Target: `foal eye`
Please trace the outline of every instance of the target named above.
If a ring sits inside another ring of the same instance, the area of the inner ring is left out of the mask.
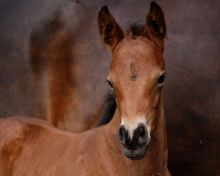
[[[111,81],[107,80],[107,82],[111,88],[112,89],[113,89],[113,85]]]
[[[165,74],[163,74],[158,78],[157,83],[160,85],[158,86],[163,86],[165,81]]]

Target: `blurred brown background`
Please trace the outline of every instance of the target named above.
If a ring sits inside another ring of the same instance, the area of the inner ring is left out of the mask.
[[[146,0],[133,1],[129,0],[111,0],[106,1],[96,0],[92,1],[84,0],[21,0],[0,0],[0,116],[25,115],[36,117],[45,117],[50,118],[53,114],[49,105],[50,97],[50,80],[54,75],[51,68],[54,62],[58,62],[61,67],[56,67],[60,81],[57,86],[63,85],[63,94],[74,91],[80,101],[74,102],[82,105],[75,107],[70,102],[61,113],[69,112],[68,118],[74,115],[85,118],[91,114],[99,115],[99,110],[103,105],[104,98],[109,90],[105,82],[111,57],[109,53],[103,46],[100,41],[97,24],[97,13],[103,5],[108,5],[111,12],[121,26],[126,28],[133,22],[144,23],[149,7],[150,1]],[[169,151],[169,167],[173,176],[220,176],[220,131],[220,61],[219,57],[220,47],[220,1],[208,0],[158,0],[157,2],[164,11],[167,24],[168,37],[165,47],[165,56],[167,72],[167,79],[165,91],[165,109],[168,129]],[[65,44],[61,55],[56,47]],[[55,40],[58,35],[63,37],[61,44]],[[71,122],[66,125],[66,130],[71,130]],[[63,57],[62,53],[70,53]],[[59,77],[60,72],[63,76]]]

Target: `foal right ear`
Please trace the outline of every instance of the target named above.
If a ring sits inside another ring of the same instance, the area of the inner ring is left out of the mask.
[[[150,5],[150,10],[147,16],[147,22],[146,20],[147,26],[147,32],[150,37],[154,37],[158,38],[162,40],[166,37],[166,25],[165,21],[164,14],[160,6],[156,3],[152,1]]]
[[[110,13],[107,6],[103,6],[101,10],[99,11],[98,15],[98,19],[99,29],[100,35],[105,44],[106,44],[111,47],[112,51],[116,46],[117,44],[124,36],[123,31],[117,23],[114,18]]]

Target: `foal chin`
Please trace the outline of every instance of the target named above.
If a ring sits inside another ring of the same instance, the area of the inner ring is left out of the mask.
[[[122,152],[123,150],[124,155],[131,159],[135,160],[142,159],[148,151],[149,145],[151,141],[151,126],[146,117],[146,115],[141,115],[143,116],[138,116],[134,118],[130,119],[126,117],[122,117],[121,120],[121,124],[119,130],[119,140],[122,147]]]

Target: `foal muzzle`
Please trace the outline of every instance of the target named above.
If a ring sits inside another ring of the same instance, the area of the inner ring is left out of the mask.
[[[122,150],[125,155],[129,158],[135,160],[140,159],[144,157],[147,149],[149,137],[147,128],[146,127],[144,124],[139,124],[137,128],[133,131],[133,135],[131,136],[128,131],[125,127],[124,125],[121,125],[119,129],[119,139],[120,143],[122,146]]]

